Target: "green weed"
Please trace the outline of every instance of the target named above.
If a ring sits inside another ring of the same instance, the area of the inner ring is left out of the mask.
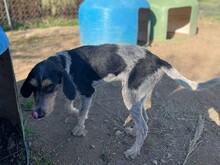
[[[36,165],[51,165],[55,164],[53,160],[51,158],[47,157],[34,157],[34,162],[35,160]]]
[[[27,138],[31,137],[35,134],[33,129],[28,125],[27,120],[25,120],[24,125],[24,129],[25,137]]]
[[[26,99],[21,102],[21,109],[25,111],[31,111],[32,108],[34,104],[34,102],[33,98],[28,98],[30,99]]]

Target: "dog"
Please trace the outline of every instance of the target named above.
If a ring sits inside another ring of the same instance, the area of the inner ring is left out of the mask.
[[[78,91],[82,99],[82,104],[81,108],[78,112],[78,122],[72,132],[75,136],[85,136],[87,132],[85,128],[85,120],[87,119],[95,89],[100,83],[115,81],[121,81],[122,87],[122,94],[124,103],[130,114],[127,120],[133,119],[134,124],[134,128],[127,127],[125,129],[127,133],[136,136],[133,146],[124,153],[126,158],[133,159],[139,154],[142,146],[147,135],[148,129],[147,123],[148,119],[144,106],[145,101],[150,106],[151,95],[154,88],[161,78],[164,73],[174,80],[180,85],[188,89],[197,91],[213,87],[220,83],[220,78],[216,78],[203,83],[199,83],[190,80],[181,75],[180,73],[167,62],[161,59],[143,47],[123,44],[103,44],[105,45],[91,46],[84,46],[70,50],[65,51],[58,53],[39,63],[31,70],[23,84],[20,91],[23,97],[28,98],[33,93],[34,99],[36,104],[32,111],[33,118],[40,119],[51,113],[53,110],[54,101],[59,87],[62,87],[63,93],[69,100],[73,101]],[[71,103],[72,110],[74,108]]]

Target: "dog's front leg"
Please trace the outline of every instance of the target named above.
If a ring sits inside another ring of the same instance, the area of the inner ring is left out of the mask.
[[[86,132],[85,125],[85,121],[88,117],[89,110],[91,105],[92,100],[92,96],[90,97],[82,96],[82,106],[79,112],[78,113],[78,122],[74,129],[72,131],[73,135],[78,136],[86,136],[87,130]]]

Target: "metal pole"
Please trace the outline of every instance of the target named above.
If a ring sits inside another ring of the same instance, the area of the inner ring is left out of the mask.
[[[6,12],[8,22],[8,26],[9,26],[11,30],[13,29],[10,16],[8,8],[8,5],[6,0],[2,0],[4,1],[4,4]]]

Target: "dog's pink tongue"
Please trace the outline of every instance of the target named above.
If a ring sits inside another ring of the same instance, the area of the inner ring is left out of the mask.
[[[32,115],[34,119],[38,119],[38,114],[35,110],[33,113],[32,111]]]

